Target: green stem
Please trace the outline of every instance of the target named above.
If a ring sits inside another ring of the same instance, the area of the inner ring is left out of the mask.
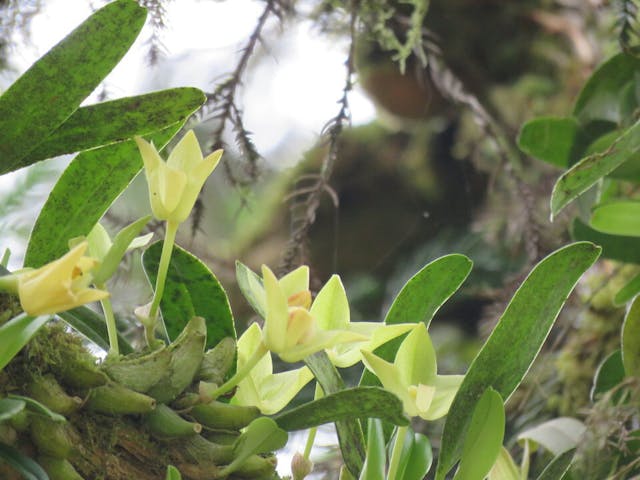
[[[315,439],[317,432],[317,427],[313,427],[309,429],[309,430],[304,452],[303,457],[308,460],[310,459],[310,455]],[[314,397],[314,400],[324,397],[324,392],[318,382],[316,382]]]
[[[399,465],[407,429],[409,427],[401,426],[397,427],[396,436],[391,458],[387,478],[389,480],[401,480],[397,478]]]
[[[211,397],[215,399],[228,392],[234,388],[238,383],[244,379],[255,366],[269,351],[263,342],[261,342],[252,356],[248,360],[246,364],[232,376],[229,380],[212,392]]]
[[[167,221],[165,235],[158,269],[154,295],[149,312],[148,321],[145,325],[145,332],[147,340],[150,346],[154,344],[154,332],[158,322],[158,313],[159,307],[164,291],[168,269],[179,223],[170,221]],[[166,337],[166,327],[164,332]]]
[[[104,313],[108,336],[110,347],[108,354],[118,356],[119,354],[119,349],[116,324],[111,302],[109,297],[100,301]],[[95,285],[99,290],[106,290],[105,284]]]

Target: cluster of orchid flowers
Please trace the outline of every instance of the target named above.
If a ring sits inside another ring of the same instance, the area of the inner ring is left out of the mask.
[[[307,367],[273,374],[270,352],[277,355],[285,362],[298,362],[310,355],[325,350],[335,367],[346,368],[360,361],[377,376],[385,388],[399,397],[408,415],[433,420],[445,415],[462,380],[460,375],[438,376],[435,351],[423,322],[389,325],[373,322],[351,322],[348,302],[343,284],[337,275],[332,276],[313,300],[309,287],[309,268],[303,266],[278,279],[268,267],[262,266],[262,280],[256,275],[251,287],[254,306],[264,319],[264,325],[252,324],[237,341],[237,373],[214,392],[214,398],[236,389],[232,403],[257,406],[263,414],[273,414],[285,407],[314,376]],[[115,322],[105,285],[127,250],[145,245],[152,236],[136,237],[150,218],[146,217],[123,229],[112,241],[99,223],[87,237],[72,240],[70,252],[60,258],[37,269],[26,269],[0,278],[0,289],[17,293],[24,311],[31,316],[53,314],[95,301],[102,302],[108,329],[112,355],[118,355]],[[157,219],[166,221],[165,237],[153,300],[135,311],[145,329],[147,342],[152,349],[157,343],[156,332],[165,333],[158,312],[175,237],[179,225],[187,219],[203,185],[220,160],[223,151],[218,150],[204,158],[194,133],[190,130],[175,147],[165,163],[153,145],[138,137],[134,138],[143,158],[152,212]],[[407,333],[392,364],[373,353],[377,348],[392,339]]]

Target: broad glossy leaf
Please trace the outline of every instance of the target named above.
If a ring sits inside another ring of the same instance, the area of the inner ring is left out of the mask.
[[[24,73],[0,98],[0,174],[25,166],[19,161],[32,151],[69,117],[121,59],[133,43],[145,22],[146,11],[132,0],[117,0],[100,9],[56,45]]]
[[[221,340],[226,337],[236,338],[234,322],[227,295],[222,286],[208,267],[195,256],[176,245],[173,250],[166,281],[164,294],[160,306],[170,339],[175,340],[188,322],[194,316],[199,316],[205,319],[207,330],[207,339],[206,348],[212,348]],[[143,254],[143,265],[152,285],[155,285],[157,273],[163,242],[159,241],[150,246]]]
[[[134,140],[130,140],[81,153],[75,157],[63,173],[54,187],[41,211],[32,231],[25,256],[24,266],[37,268],[63,255],[68,249],[68,241],[72,238],[87,235],[114,201],[130,183],[142,167],[142,160]],[[147,137],[160,147],[164,147],[180,128],[182,124],[176,124]],[[190,109],[185,106],[185,114]]]
[[[379,387],[359,387],[339,391],[296,407],[274,417],[279,426],[288,431],[300,430],[332,422],[353,418],[363,419],[373,417],[378,418],[397,425],[406,426],[409,422],[408,418],[403,414],[402,402],[394,395]]]
[[[0,458],[21,474],[25,480],[49,480],[49,476],[47,474],[36,462],[19,451],[10,446],[0,442]]]
[[[562,480],[570,467],[574,458],[575,450],[569,450],[554,458],[547,466],[538,477],[537,480]]]
[[[499,393],[489,387],[479,399],[473,411],[468,430],[464,440],[459,467],[453,480],[483,480],[494,464],[502,447],[505,425],[505,417],[503,401]]]
[[[352,418],[336,422],[335,424],[343,459],[349,471],[354,478],[358,478],[365,458],[365,444],[361,426],[358,420]],[[322,351],[309,356],[304,360],[306,364],[313,373],[321,387],[325,395],[337,393],[345,388],[344,381],[330,361],[326,353]]]
[[[555,456],[559,455],[564,452],[575,448],[586,429],[585,424],[576,419],[568,417],[559,417],[545,422],[520,433],[517,437],[518,441],[523,441],[527,440],[535,442],[532,452],[536,445],[540,445],[549,451]]]
[[[233,472],[244,463],[244,461],[252,455],[268,453],[279,449],[285,446],[288,438],[288,434],[278,426],[273,419],[265,417],[261,417],[252,421],[244,430],[234,444],[233,450],[234,456],[233,462],[223,469],[220,473],[225,476]]]
[[[0,370],[4,368],[11,360],[28,342],[39,329],[49,320],[50,316],[31,317],[23,314],[7,322],[0,327]]]
[[[26,166],[41,160],[57,156],[91,149],[127,140],[136,135],[147,135],[180,122],[190,113],[186,109],[195,109],[204,102],[204,95],[200,90],[193,88],[174,88],[137,96],[124,98],[79,108],[60,126],[21,161],[19,166]]]
[[[606,120],[618,124],[622,123],[625,107],[620,95],[627,85],[636,80],[636,76],[640,71],[640,61],[636,57],[620,53],[603,63],[591,76],[583,88],[575,104],[573,115],[584,124],[594,120]]]
[[[459,288],[467,277],[472,267],[472,261],[464,255],[456,254],[450,254],[436,259],[424,267],[407,282],[396,297],[385,317],[385,324],[413,323],[422,322],[428,327],[433,317],[437,311]],[[401,336],[376,349],[374,353],[387,361],[392,362],[404,336]],[[364,371],[361,381],[361,385],[375,385],[380,384],[371,372]]]
[[[624,380],[625,374],[625,368],[623,362],[621,350],[618,349],[606,357],[601,363],[596,371],[590,394],[591,401],[595,401],[598,395],[607,392]]]
[[[631,377],[636,377],[640,376],[640,297],[636,297],[629,309],[626,315],[622,329],[622,347],[621,352],[625,375]]]
[[[92,310],[85,306],[81,306],[58,314],[66,323],[105,351],[109,351],[109,345],[107,329],[104,318]],[[118,337],[119,351],[123,354],[133,353],[133,349],[127,340],[119,332]]]
[[[382,426],[382,422],[378,419],[370,418],[368,422],[367,433],[367,452],[363,467],[358,480],[385,480],[386,460],[385,438]]]
[[[613,302],[615,306],[622,306],[635,297],[640,291],[640,273],[631,279],[628,283],[617,292],[614,298]]]
[[[460,457],[462,449],[462,441],[469,426],[472,408],[486,389],[492,386],[506,401],[524,377],[541,348],[555,320],[568,296],[581,276],[598,259],[600,248],[588,242],[580,242],[565,247],[553,253],[541,261],[532,271],[517,291],[491,334],[472,363],[453,402],[445,423],[436,479],[442,479]]]
[[[6,398],[2,398],[0,401],[0,422],[8,420],[19,413],[23,411],[26,405],[24,401],[19,399]]]
[[[599,180],[613,171],[625,162],[640,154],[640,120],[632,126],[616,139],[606,151],[587,156],[574,165],[560,177],[554,186],[551,197],[551,212],[552,218],[556,215],[573,200],[586,191]]]
[[[410,428],[406,432],[405,441],[398,472],[398,478],[405,480],[422,480],[426,475],[430,469],[433,459],[432,449],[428,437],[422,434],[412,432]]]
[[[640,237],[640,202],[628,201],[619,201],[597,206],[593,212],[590,222],[592,227],[597,230],[609,234],[627,236]]]
[[[575,240],[592,242],[602,247],[602,256],[610,259],[622,261],[628,263],[636,263],[640,264],[640,239],[633,237],[626,237],[606,234],[593,229],[581,221],[580,219],[576,218],[573,223],[571,230],[572,238]]]
[[[566,168],[572,164],[576,153],[581,154],[580,149],[585,147],[585,140],[581,132],[579,122],[574,117],[542,117],[530,121],[524,124],[518,137],[518,145],[523,152],[538,159],[562,168]]]

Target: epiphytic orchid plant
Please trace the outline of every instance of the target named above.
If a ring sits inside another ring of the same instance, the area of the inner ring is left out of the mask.
[[[0,454],[11,473],[40,480],[63,478],[136,478],[146,474],[171,478],[277,478],[275,452],[285,445],[289,431],[311,429],[306,450],[294,460],[293,477],[302,478],[311,471],[310,450],[317,425],[336,422],[346,478],[405,480],[423,478],[431,467],[431,448],[425,436],[411,431],[409,417],[417,416],[429,421],[447,415],[435,476],[442,480],[460,459],[458,478],[479,478],[472,454],[479,451],[475,440],[489,434],[476,425],[483,411],[499,411],[533,362],[570,290],[599,254],[598,248],[587,242],[570,245],[545,258],[526,279],[465,375],[438,375],[428,326],[439,307],[458,289],[470,271],[471,261],[462,255],[447,255],[428,264],[405,285],[381,322],[352,322],[345,288],[338,276],[332,276],[314,298],[309,288],[309,269],[303,266],[279,278],[264,265],[259,276],[238,262],[237,280],[245,296],[265,323],[251,325],[237,341],[233,316],[223,286],[203,262],[176,244],[178,229],[188,217],[202,187],[222,157],[221,150],[203,156],[194,131],[186,131],[164,161],[163,149],[205,99],[197,88],[179,88],[87,106],[79,106],[131,46],[146,18],[146,10],[132,0],[116,0],[101,8],[36,63],[0,97],[0,173],[7,173],[60,154],[80,152],[60,177],[38,217],[26,249],[24,268],[0,277],[3,307],[0,323]],[[144,249],[142,262],[153,290],[151,301],[141,297],[136,315],[144,334],[143,341],[118,329],[108,285],[127,250]],[[111,238],[98,221],[143,167],[147,179],[151,214],[165,223],[165,240],[148,245],[149,236],[140,236],[150,217],[137,220]],[[347,388],[338,369],[364,362],[367,368],[358,386]],[[301,388],[313,379],[316,383],[316,399],[290,406]],[[488,443],[481,460],[491,467],[500,452],[502,436]],[[272,354],[285,362],[304,362],[304,367],[274,373]],[[385,430],[382,421],[390,428],[394,446],[387,470]],[[101,362],[91,354],[98,347],[109,353]],[[96,301],[103,303],[99,314],[85,305]]]

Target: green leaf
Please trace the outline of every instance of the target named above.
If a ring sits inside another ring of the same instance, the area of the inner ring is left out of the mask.
[[[24,410],[26,404],[23,400],[7,398],[2,398],[0,401],[0,422],[8,420]]]
[[[562,480],[569,469],[574,458],[575,450],[569,450],[554,458],[547,466],[538,477],[537,480]]]
[[[344,420],[335,423],[343,460],[349,471],[354,478],[358,478],[362,467],[365,456],[365,452],[364,439],[361,426],[358,420],[352,418]],[[304,361],[316,378],[326,396],[330,395],[345,389],[344,382],[324,351],[321,351],[307,357]]]
[[[177,468],[171,465],[168,465],[165,480],[182,480],[182,478],[180,473]]]
[[[107,5],[96,12],[55,46],[25,72],[0,98],[0,175],[24,166],[20,161],[43,141],[77,109],[80,104],[111,71],[132,45],[145,22],[146,10],[131,0],[118,0]]]
[[[622,123],[624,119],[623,114],[625,107],[620,94],[630,82],[635,82],[636,76],[640,71],[640,60],[633,56],[621,53],[604,62],[591,76],[583,88],[575,104],[573,114],[583,124],[596,120],[606,120],[618,124]]]
[[[458,470],[454,476],[454,480],[483,480],[494,464],[501,450],[504,436],[505,418],[503,401],[499,393],[489,387],[480,398],[475,406],[463,444],[461,458]]]
[[[28,342],[37,331],[49,320],[50,316],[31,317],[23,314],[7,322],[0,327],[0,370],[4,368],[11,360]]]
[[[571,229],[572,239],[582,241],[589,241],[601,246],[603,250],[602,255],[603,257],[628,263],[636,263],[640,264],[640,239],[633,237],[626,237],[606,234],[593,229],[577,218],[575,218]]]
[[[372,417],[379,418],[396,425],[407,426],[410,420],[403,414],[402,402],[394,395],[379,387],[359,387],[339,391],[291,409],[274,417],[279,426],[288,431],[301,430],[328,423],[351,418],[358,418],[362,419]]]
[[[581,150],[585,147],[585,139],[581,132],[579,122],[574,117],[542,117],[530,121],[524,124],[518,137],[518,145],[523,152],[538,159],[562,168],[566,168],[572,164],[576,153],[580,154]]]
[[[196,88],[174,88],[137,96],[124,98],[79,108],[60,126],[21,161],[18,168],[52,157],[91,149],[127,140],[136,135],[147,135],[180,122],[190,113],[188,109],[195,109],[205,101],[204,93]]]
[[[76,156],[63,173],[50,194],[37,219],[32,231],[25,256],[25,266],[37,268],[65,254],[68,249],[68,241],[72,238],[87,235],[113,202],[129,184],[142,167],[142,160],[135,142],[131,140],[81,153]],[[148,137],[157,145],[164,147],[180,128],[182,124],[175,124]],[[185,105],[185,114],[188,109]]]
[[[361,473],[358,480],[385,480],[386,460],[385,438],[382,426],[382,422],[378,419],[370,418],[368,422],[367,433],[367,453]]]
[[[442,479],[460,457],[462,447],[461,443],[469,426],[472,407],[488,387],[494,388],[506,401],[521,381],[537,355],[565,301],[582,274],[592,265],[599,256],[600,248],[588,242],[580,242],[565,247],[553,253],[541,261],[533,270],[517,291],[491,334],[472,363],[451,406],[445,425],[436,478]]]
[[[150,214],[130,224],[117,233],[109,250],[102,260],[98,271],[94,276],[93,283],[97,285],[102,285],[115,274],[118,267],[129,247],[134,240],[151,219]]]
[[[33,398],[20,395],[9,394],[7,398],[23,402],[28,410],[42,416],[48,417],[51,421],[62,423],[66,422],[66,418],[64,416],[54,412],[48,408],[48,407],[34,399]]]
[[[614,306],[622,306],[635,297],[640,291],[640,273],[631,279],[628,283],[617,292],[613,300]]]
[[[432,449],[428,437],[422,434],[412,432],[411,429],[407,429],[405,440],[398,471],[398,478],[404,480],[422,480],[426,475],[430,469],[433,459]]]
[[[0,458],[21,474],[25,480],[49,480],[49,477],[45,471],[33,460],[14,448],[3,443],[0,443]]]
[[[595,401],[599,395],[607,392],[618,385],[624,380],[625,374],[625,368],[623,362],[621,349],[618,349],[606,357],[599,366],[595,374],[593,383],[590,394],[591,401]]]
[[[265,302],[264,297],[264,291],[262,278],[246,266],[240,262],[236,260],[236,276],[239,287],[244,296],[252,307],[262,318],[266,318],[266,313],[264,310],[263,306]]]
[[[385,324],[415,323],[422,322],[428,327],[437,310],[455,293],[467,277],[473,265],[472,261],[464,255],[456,254],[451,254],[436,259],[424,267],[407,282],[396,297],[385,317]],[[392,361],[405,335],[403,335],[376,349],[374,353],[378,356],[388,361]],[[374,375],[366,369],[359,384],[364,385],[378,385],[379,383]]]
[[[592,214],[590,222],[591,226],[595,229],[602,232],[615,235],[640,237],[640,202],[628,201],[617,201],[596,207]]]
[[[227,295],[222,286],[214,275],[204,263],[190,253],[176,245],[173,250],[166,281],[164,294],[160,306],[169,336],[173,341],[178,336],[192,316],[199,316],[205,319],[207,330],[207,339],[206,348],[212,348],[225,337],[236,338],[234,322]],[[143,265],[152,285],[155,285],[163,242],[159,241],[150,246],[143,254]]]
[[[288,435],[284,430],[280,429],[273,419],[265,417],[261,417],[252,421],[245,429],[235,442],[233,448],[234,458],[232,462],[220,471],[220,476],[226,476],[233,472],[243,464],[251,455],[268,453],[279,449],[285,446],[288,439]]]
[[[488,475],[487,480],[522,480],[523,476],[520,470],[516,465],[508,450],[506,448],[502,447],[498,456]]]
[[[581,421],[568,417],[559,417],[545,422],[520,433],[517,437],[518,442],[527,440],[535,442],[532,451],[539,444],[556,456],[575,448],[586,429],[585,425]]]
[[[92,310],[85,306],[81,306],[58,314],[66,323],[105,351],[109,351],[109,346],[108,335],[106,325],[104,318]],[[133,353],[133,349],[127,340],[118,331],[118,337],[119,351],[123,354]]]
[[[626,376],[633,377],[640,377],[640,297],[636,297],[632,303],[626,315],[622,329],[622,347],[621,352],[623,365]]]
[[[606,151],[587,156],[574,165],[560,177],[554,186],[551,197],[551,218],[556,215],[573,200],[586,191],[599,180],[613,171],[622,164],[640,153],[640,120],[632,126],[616,139]]]

